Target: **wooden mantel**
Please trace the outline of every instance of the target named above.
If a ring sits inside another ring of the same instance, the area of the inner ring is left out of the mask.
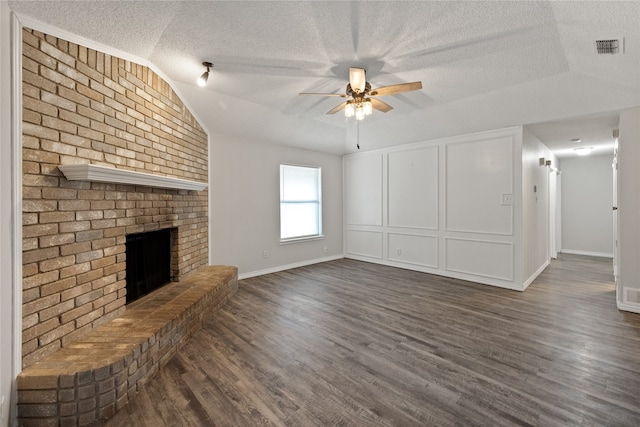
[[[162,188],[189,190],[202,191],[209,185],[205,183],[146,173],[90,164],[70,164],[68,165],[60,165],[58,168],[68,180],[77,180],[99,182],[114,183]]]

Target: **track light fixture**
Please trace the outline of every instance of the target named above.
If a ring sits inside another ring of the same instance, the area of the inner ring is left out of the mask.
[[[198,78],[197,82],[199,86],[205,86],[207,82],[209,76],[210,70],[213,66],[213,63],[204,61],[206,62],[203,62],[202,65],[206,67],[206,71]]]

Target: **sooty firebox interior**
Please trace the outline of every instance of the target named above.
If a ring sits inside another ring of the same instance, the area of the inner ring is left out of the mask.
[[[170,281],[171,255],[171,228],[136,234],[131,234],[126,237],[126,304],[130,303],[141,297],[166,284]]]

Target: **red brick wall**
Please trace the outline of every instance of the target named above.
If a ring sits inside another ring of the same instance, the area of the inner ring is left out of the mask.
[[[27,366],[73,341],[90,330],[121,314],[125,309],[125,238],[127,234],[164,228],[177,227],[176,257],[173,268],[179,279],[205,265],[208,257],[207,190],[197,192],[66,180],[56,166],[63,164],[89,163],[203,182],[208,182],[208,136],[170,87],[149,68],[25,28],[23,32],[23,303],[23,366]]]

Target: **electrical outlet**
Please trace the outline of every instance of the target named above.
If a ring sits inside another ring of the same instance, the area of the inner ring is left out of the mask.
[[[398,248],[397,247],[396,254],[398,255],[402,255],[402,249]]]
[[[512,205],[513,205],[514,198],[513,194],[502,193],[501,205],[505,206]]]
[[[263,253],[263,258],[268,258],[268,252],[266,249]]]
[[[328,249],[327,246],[324,246],[323,251],[325,253],[327,253]]]

